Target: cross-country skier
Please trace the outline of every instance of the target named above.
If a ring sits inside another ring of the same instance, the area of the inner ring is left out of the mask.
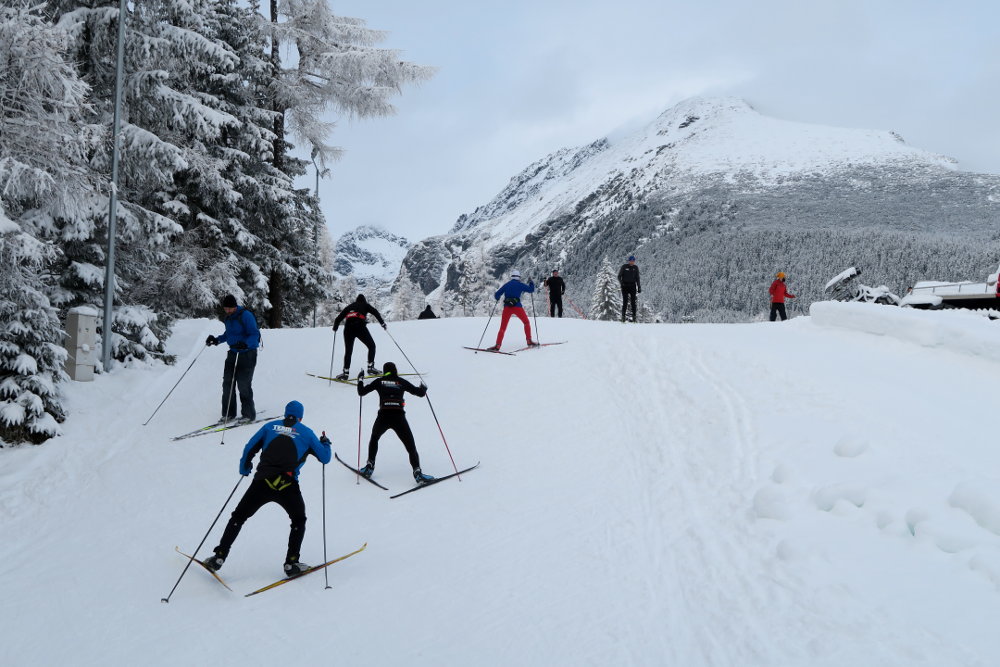
[[[339,380],[348,380],[350,372],[350,366],[355,339],[359,340],[368,348],[367,361],[367,373],[374,376],[377,372],[374,365],[376,350],[376,345],[367,328],[367,315],[373,315],[385,330],[387,325],[378,311],[368,303],[364,295],[360,293],[354,302],[344,308],[335,320],[333,327],[335,335],[342,321],[345,321],[344,334],[345,349],[342,373],[335,378]]]
[[[548,287],[549,291],[550,317],[555,317],[558,309],[558,317],[562,319],[563,311],[562,297],[565,292],[565,282],[559,275],[559,270],[553,270],[552,275],[543,282],[544,286]]]
[[[769,318],[772,322],[776,321],[776,316],[780,315],[781,320],[785,321],[787,318],[785,306],[785,298],[797,298],[788,291],[785,284],[786,276],[784,272],[779,271],[776,275],[776,279],[772,283],[769,289],[771,301],[771,306]]]
[[[526,292],[530,293],[534,292],[535,286],[531,279],[528,284],[521,283],[519,271],[515,270],[511,272],[511,280],[506,283],[498,289],[494,296],[497,301],[503,296],[504,300],[501,322],[495,345],[487,349],[491,351],[498,351],[502,343],[510,317],[515,316],[522,321],[527,345],[532,346],[536,345],[531,336],[530,322],[525,312],[520,300],[521,295]]]
[[[637,317],[636,294],[641,292],[641,284],[640,280],[639,269],[635,262],[635,256],[628,256],[628,261],[620,269],[617,275],[621,288],[623,299],[621,321],[625,323],[627,310],[631,302],[632,318],[631,322],[637,322]]]
[[[257,419],[253,396],[252,383],[260,340],[260,333],[254,313],[238,305],[236,298],[232,295],[226,295],[221,302],[225,315],[225,332],[218,336],[208,336],[205,342],[208,347],[228,342],[229,349],[224,366],[221,423],[236,419],[236,392],[238,388],[241,412],[240,422],[251,422]]]
[[[298,483],[298,473],[310,453],[325,465],[331,460],[331,442],[324,436],[318,439],[311,429],[301,423],[304,412],[303,404],[293,400],[286,405],[284,419],[268,422],[247,442],[239,463],[239,473],[244,476],[250,475],[253,467],[251,461],[259,451],[260,459],[253,480],[232,514],[214,554],[203,562],[209,569],[216,571],[221,568],[244,523],[267,503],[275,502],[285,510],[291,522],[285,562],[283,568],[286,575],[298,574],[310,568],[299,561],[300,549],[303,540],[306,521],[305,505]]]
[[[368,456],[366,464],[359,472],[369,479],[373,473],[378,450],[378,442],[382,435],[390,429],[396,433],[406,449],[415,481],[419,484],[435,479],[421,472],[419,455],[417,451],[411,429],[406,419],[404,393],[408,392],[419,397],[425,396],[427,389],[425,383],[417,386],[398,376],[396,365],[392,362],[386,362],[383,366],[383,375],[365,386],[363,381],[364,373],[359,374],[357,388],[359,396],[363,396],[374,391],[378,392],[380,404],[376,419],[373,425],[368,447]]]

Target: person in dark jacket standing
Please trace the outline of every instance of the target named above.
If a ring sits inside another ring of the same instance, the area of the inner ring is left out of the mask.
[[[428,304],[423,311],[419,314],[418,319],[436,319],[437,317],[433,312],[430,305]]]
[[[536,285],[530,279],[528,284],[521,283],[519,271],[515,270],[511,272],[511,280],[506,283],[498,289],[494,296],[498,302],[503,295],[504,301],[500,327],[495,345],[487,349],[491,351],[498,351],[502,343],[509,320],[513,315],[522,321],[526,340],[528,346],[535,346],[531,334],[530,322],[519,299],[524,292],[533,293]]]
[[[785,321],[787,318],[785,306],[785,298],[797,298],[788,291],[785,284],[786,276],[785,272],[778,272],[769,289],[771,301],[771,306],[769,318],[771,322],[776,321],[776,316],[780,315],[781,320]]]
[[[391,429],[395,432],[403,444],[408,454],[415,481],[419,484],[435,479],[421,472],[419,455],[417,451],[411,429],[406,419],[404,393],[408,392],[419,397],[426,396],[427,387],[423,383],[418,387],[398,376],[396,365],[392,362],[386,362],[383,366],[383,375],[365,386],[363,381],[364,375],[359,373],[357,386],[358,396],[363,396],[374,391],[378,392],[380,402],[378,414],[373,425],[368,447],[367,463],[359,472],[369,479],[373,473],[378,450],[378,443],[383,434]]]
[[[565,292],[565,282],[559,275],[559,270],[553,270],[552,275],[543,282],[544,286],[548,287],[549,291],[550,317],[556,317],[557,309],[559,318],[563,317],[563,311],[562,296]]]
[[[207,346],[212,346],[227,343],[229,348],[224,367],[221,422],[231,421],[236,418],[236,392],[238,388],[240,404],[241,422],[250,422],[256,420],[256,413],[253,396],[252,382],[257,359],[257,352],[260,342],[260,333],[256,318],[252,312],[238,305],[234,295],[226,295],[223,299],[225,332],[218,336],[208,336],[205,342]]]
[[[344,336],[345,349],[342,373],[335,378],[339,380],[349,380],[350,366],[355,339],[359,340],[368,348],[367,361],[367,373],[374,376],[377,372],[374,365],[376,350],[376,345],[367,327],[368,315],[374,316],[381,326],[386,330],[386,324],[378,311],[368,303],[364,295],[360,293],[354,302],[344,308],[335,320],[333,327],[335,335],[342,321],[345,321]]]
[[[331,442],[324,436],[318,439],[312,430],[301,423],[304,413],[303,404],[293,400],[286,405],[284,419],[268,422],[247,442],[239,462],[239,474],[249,476],[253,467],[251,461],[259,451],[260,459],[254,479],[233,512],[214,554],[203,563],[214,572],[221,568],[244,523],[266,504],[274,502],[284,509],[291,522],[285,562],[283,568],[286,576],[300,573],[310,568],[299,560],[306,522],[305,505],[298,482],[299,471],[310,453],[325,465],[331,460]]]
[[[623,299],[621,322],[625,322],[629,304],[631,304],[632,314],[632,322],[637,322],[637,315],[636,294],[641,292],[641,286],[639,269],[635,262],[635,256],[629,256],[627,263],[622,266],[617,275],[621,288]]]

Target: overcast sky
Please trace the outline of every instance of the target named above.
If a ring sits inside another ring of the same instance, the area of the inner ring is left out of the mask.
[[[439,68],[432,80],[402,90],[395,117],[356,121],[340,120],[330,142],[347,151],[320,186],[320,198],[333,237],[362,224],[376,225],[414,241],[448,231],[458,216],[493,198],[519,170],[556,149],[585,144],[625,125],[645,120],[693,95],[737,95],[768,116],[810,123],[897,131],[912,146],[955,157],[963,169],[1000,173],[1000,0],[702,0],[693,3],[670,0],[329,0],[335,14],[365,19],[370,27],[390,32],[382,47],[402,50],[402,59]],[[313,172],[304,183],[315,184]]]

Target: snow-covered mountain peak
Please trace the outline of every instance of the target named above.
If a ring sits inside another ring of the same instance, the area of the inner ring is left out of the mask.
[[[522,241],[540,222],[576,212],[589,205],[595,215],[606,214],[622,203],[641,199],[653,191],[681,192],[701,188],[706,178],[739,179],[760,187],[776,186],[791,179],[831,175],[858,168],[958,169],[954,160],[908,146],[895,132],[831,127],[783,120],[762,115],[743,99],[731,97],[694,97],[671,107],[637,131],[601,138],[581,147],[561,149],[537,161],[515,176],[491,202],[460,218],[449,233],[474,232],[487,238],[487,246]],[[612,190],[616,195],[606,205],[590,206]]]
[[[334,265],[334,271],[339,277],[354,276],[361,284],[368,280],[375,280],[381,283],[391,282],[398,272],[402,260],[410,246],[410,242],[406,239],[374,226],[362,225],[340,237],[335,244],[336,259]]]

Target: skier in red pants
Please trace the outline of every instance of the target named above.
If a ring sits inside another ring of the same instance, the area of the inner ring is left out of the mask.
[[[535,285],[531,279],[527,284],[520,282],[520,271],[514,270],[511,274],[511,280],[502,286],[495,294],[495,299],[499,301],[503,295],[504,301],[500,328],[497,337],[495,346],[487,349],[491,351],[498,351],[502,343],[510,317],[515,316],[523,322],[527,345],[532,346],[537,345],[532,339],[529,319],[525,312],[520,300],[521,295],[525,292],[534,293]]]

